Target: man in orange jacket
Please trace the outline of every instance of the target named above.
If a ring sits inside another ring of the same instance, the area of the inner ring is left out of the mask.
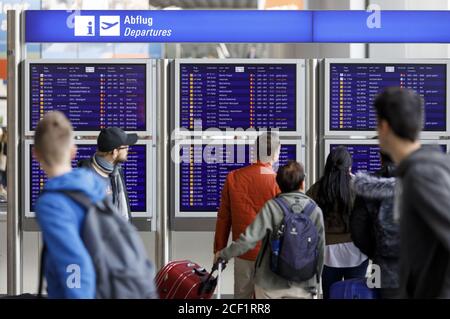
[[[261,134],[256,140],[257,162],[246,167],[232,171],[228,175],[222,191],[221,203],[218,213],[216,225],[214,248],[214,254],[228,246],[227,245],[230,231],[231,228],[233,242],[237,239],[253,221],[260,210],[266,202],[276,196],[280,191],[276,181],[276,174],[271,166],[278,161],[281,146],[278,134],[271,132]],[[253,298],[254,292],[254,275],[255,261],[260,249],[261,242],[255,248],[235,259],[234,270],[234,297],[237,299],[248,299]]]

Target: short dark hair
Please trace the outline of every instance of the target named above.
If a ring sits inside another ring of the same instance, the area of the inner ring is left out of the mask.
[[[418,138],[423,126],[423,107],[424,103],[419,94],[411,90],[402,88],[392,87],[384,90],[376,99],[374,103],[378,118],[378,120],[386,120],[391,128],[398,137],[415,142]]]
[[[286,165],[279,167],[276,178],[279,187],[282,193],[286,193],[299,190],[300,187],[305,178],[304,166],[300,163],[295,161],[289,161]]]

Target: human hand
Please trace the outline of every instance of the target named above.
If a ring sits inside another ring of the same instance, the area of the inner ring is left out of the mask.
[[[220,251],[219,251],[215,253],[213,263],[214,264],[217,262],[220,257]]]

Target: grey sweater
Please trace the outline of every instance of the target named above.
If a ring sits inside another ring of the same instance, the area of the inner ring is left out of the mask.
[[[231,243],[227,248],[223,249],[220,253],[221,258],[227,260],[241,255],[255,247],[258,242],[264,239],[263,244],[256,261],[255,284],[264,289],[269,290],[287,289],[293,287],[297,287],[309,290],[318,288],[318,279],[321,275],[324,261],[325,237],[323,218],[321,210],[318,205],[310,217],[317,229],[319,237],[318,248],[319,255],[317,267],[318,278],[314,277],[307,281],[301,283],[291,282],[282,278],[271,271],[270,266],[270,249],[266,244],[268,239],[272,233],[281,223],[283,219],[283,212],[274,200],[268,200],[256,217],[252,224],[248,226],[245,232],[240,236],[238,240]],[[291,204],[297,203],[304,208],[307,202],[311,199],[303,193],[299,192],[293,192],[289,193],[284,193],[280,195]]]

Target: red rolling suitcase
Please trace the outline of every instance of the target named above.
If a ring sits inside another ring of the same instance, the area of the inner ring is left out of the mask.
[[[213,274],[219,268],[217,263],[215,264],[210,272],[206,271],[206,269],[191,261],[186,260],[185,260],[171,262],[162,268],[158,273],[155,279],[157,289],[160,299],[210,299],[212,296],[216,287],[218,278],[220,274],[214,277]]]

